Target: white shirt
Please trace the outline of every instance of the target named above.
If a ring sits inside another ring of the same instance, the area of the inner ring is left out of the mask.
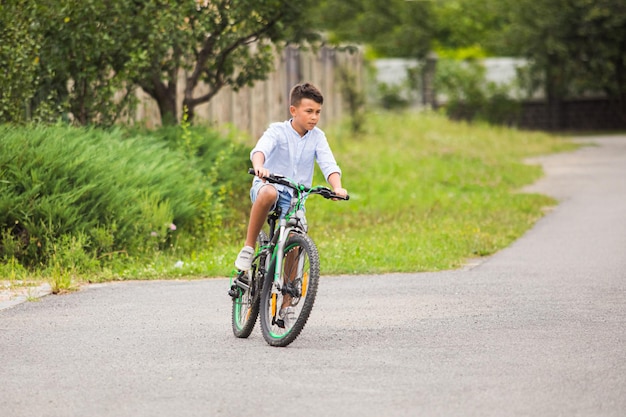
[[[272,174],[278,174],[310,187],[312,183],[314,164],[316,160],[326,180],[334,171],[341,175],[341,171],[336,162],[324,132],[316,127],[301,137],[291,124],[291,120],[279,123],[272,123],[264,133],[250,153],[250,160],[255,152],[262,152],[265,157],[264,167],[268,169]],[[261,181],[255,177],[254,181]],[[277,185],[279,189],[285,188]]]

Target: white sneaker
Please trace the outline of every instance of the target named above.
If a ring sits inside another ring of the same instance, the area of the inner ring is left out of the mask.
[[[248,246],[244,246],[241,250],[235,261],[235,266],[238,270],[245,271],[250,270],[252,264],[252,260],[254,255],[254,248]]]
[[[295,312],[295,308],[291,306],[285,308],[281,308],[279,311],[279,319],[281,319],[282,320],[284,324],[284,328],[289,328],[295,324],[296,318]]]

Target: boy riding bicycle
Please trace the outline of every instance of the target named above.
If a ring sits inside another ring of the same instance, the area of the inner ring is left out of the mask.
[[[343,197],[347,196],[347,190],[342,187],[341,172],[323,131],[316,127],[320,117],[323,101],[322,93],[313,84],[305,83],[294,86],[290,93],[290,119],[281,123],[272,123],[264,133],[250,153],[250,158],[256,175],[253,181],[250,193],[252,205],[245,244],[235,261],[235,267],[239,270],[249,270],[254,256],[254,245],[270,210],[280,206],[283,218],[291,205],[292,191],[285,186],[267,183],[263,178],[272,174],[279,174],[311,187],[315,160],[335,194]],[[281,310],[287,309],[285,304]]]

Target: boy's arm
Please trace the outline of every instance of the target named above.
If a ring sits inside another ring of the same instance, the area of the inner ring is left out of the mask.
[[[271,175],[268,169],[264,168],[265,156],[263,152],[257,151],[252,155],[251,159],[254,171],[255,171],[255,175],[265,181],[264,177]]]
[[[328,182],[331,186],[333,190],[334,193],[340,196],[345,197],[348,195],[347,190],[342,187],[341,179],[341,175],[337,172],[332,172],[328,177]]]

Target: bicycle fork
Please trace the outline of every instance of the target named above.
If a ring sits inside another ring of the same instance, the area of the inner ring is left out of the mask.
[[[305,293],[305,278],[301,276],[304,268],[305,257],[300,253],[294,253],[293,259],[285,256],[286,243],[290,234],[295,228],[286,225],[286,220],[282,218],[279,228],[279,238],[277,242],[275,253],[275,268],[273,272],[271,305],[272,323],[284,328],[284,322],[278,316],[279,309],[286,304],[284,300],[288,296],[289,304],[293,305],[295,299],[296,304]],[[280,294],[282,297],[282,305],[278,305]],[[302,280],[302,286],[297,285],[298,279]]]
[[[273,324],[277,324],[278,308],[278,295],[282,293],[283,287],[281,280],[283,257],[287,236],[286,234],[287,230],[285,217],[279,220],[279,227],[277,244],[274,252],[275,258],[274,276],[272,280],[271,301],[271,311]]]

